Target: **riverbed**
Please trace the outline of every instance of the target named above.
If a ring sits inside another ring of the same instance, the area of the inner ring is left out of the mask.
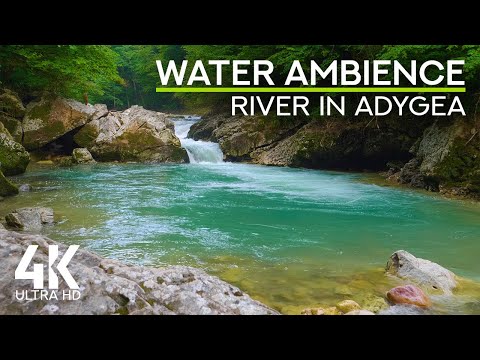
[[[305,307],[334,305],[339,300],[350,298],[362,303],[371,294],[381,296],[399,281],[384,275],[383,268],[391,253],[401,249],[436,262],[469,279],[480,281],[480,243],[480,204],[446,199],[416,191],[372,184],[368,175],[244,164],[224,163],[215,154],[217,150],[210,142],[212,162],[200,160],[190,164],[105,164],[85,165],[68,168],[34,165],[23,175],[13,178],[18,183],[29,183],[35,190],[0,202],[0,217],[20,206],[45,206],[54,208],[58,224],[43,229],[44,234],[61,242],[80,245],[105,256],[136,264],[160,266],[174,264],[190,265],[201,268],[241,288],[252,296],[284,313],[299,313]],[[436,313],[480,313],[479,294],[469,291],[454,299],[440,300],[432,310]]]

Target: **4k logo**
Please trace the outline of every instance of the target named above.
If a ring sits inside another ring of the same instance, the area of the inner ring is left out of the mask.
[[[28,267],[32,260],[39,245],[30,245],[27,249],[15,271],[15,279],[29,280],[29,279],[33,280],[34,289],[44,289],[44,273],[43,264],[33,264],[33,271],[27,271]],[[57,271],[63,278],[71,290],[72,289],[79,289],[78,285],[67,268],[69,263],[78,249],[79,245],[70,245],[56,267]],[[58,277],[53,267],[52,267],[59,255],[58,249],[58,245],[49,245],[48,277],[49,289],[54,290],[58,289]]]

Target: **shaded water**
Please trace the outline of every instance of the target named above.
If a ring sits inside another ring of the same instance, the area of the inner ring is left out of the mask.
[[[384,275],[382,269],[392,251],[403,249],[446,266],[460,275],[480,281],[480,224],[480,208],[478,204],[449,200],[409,190],[383,187],[363,182],[365,175],[240,164],[218,163],[211,164],[153,165],[127,164],[101,164],[68,168],[38,167],[15,179],[20,183],[31,183],[36,191],[0,201],[0,215],[23,206],[49,206],[55,210],[59,224],[45,229],[44,234],[62,242],[78,244],[106,256],[144,265],[187,264],[202,268],[238,286],[256,298],[286,313],[297,313],[305,307],[333,304],[345,298],[351,298],[361,303],[371,294],[381,295],[398,282]],[[480,313],[478,293],[467,291],[453,300],[437,298],[435,312]]]

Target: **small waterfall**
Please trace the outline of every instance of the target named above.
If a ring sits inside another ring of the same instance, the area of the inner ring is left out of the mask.
[[[186,149],[189,157],[190,163],[223,163],[223,154],[218,144],[213,142],[199,141],[187,138],[189,130],[193,124],[200,120],[200,117],[187,116],[183,119],[174,121],[175,127],[175,134],[180,139],[182,147]]]

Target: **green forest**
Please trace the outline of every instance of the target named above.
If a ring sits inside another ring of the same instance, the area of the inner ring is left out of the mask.
[[[480,88],[480,46],[472,45],[303,45],[244,45],[120,45],[116,46],[92,45],[41,45],[23,46],[12,45],[0,47],[0,86],[10,88],[27,97],[46,91],[92,103],[105,103],[111,109],[124,109],[136,104],[155,110],[170,111],[185,109],[207,111],[224,104],[221,98],[230,96],[226,94],[157,94],[154,89],[160,84],[155,61],[181,60],[238,59],[269,59],[275,64],[274,81],[285,76],[293,60],[300,60],[308,71],[309,60],[314,60],[321,65],[326,65],[337,59],[352,59],[360,62],[369,59],[381,59],[407,61],[414,59],[420,62],[433,59],[443,62],[453,59],[465,59],[464,73],[468,92],[476,94]],[[466,106],[473,106],[477,103],[471,95],[466,102]]]

